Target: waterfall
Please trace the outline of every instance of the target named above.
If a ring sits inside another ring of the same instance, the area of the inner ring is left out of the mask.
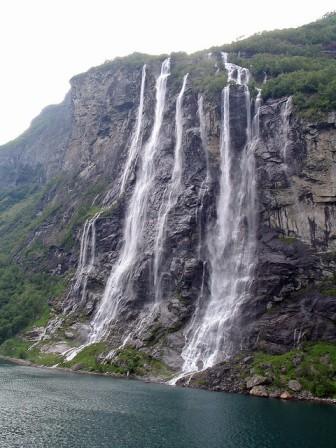
[[[126,164],[124,168],[121,184],[120,191],[120,195],[124,193],[127,182],[131,171],[134,167],[140,146],[141,146],[142,119],[143,118],[144,100],[145,87],[146,75],[146,65],[144,65],[142,69],[142,76],[141,83],[140,98],[137,116],[135,130],[132,139]]]
[[[266,84],[268,79],[267,72],[265,71],[264,73],[263,84]]]
[[[289,136],[290,130],[290,124],[289,120],[292,112],[293,104],[292,97],[288,97],[281,110],[282,131],[283,145],[281,150],[281,154],[284,165],[284,170],[287,177],[288,173],[288,148],[290,144],[290,140]]]
[[[181,192],[182,184],[183,159],[182,154],[183,122],[183,98],[186,87],[188,77],[188,73],[184,77],[182,87],[177,98],[175,119],[176,139],[174,154],[174,164],[170,183],[167,192],[167,200],[163,202],[159,212],[157,233],[154,245],[154,275],[155,301],[159,302],[161,298],[161,289],[160,268],[165,240],[168,215],[172,209],[176,206],[178,198]]]
[[[247,85],[250,79],[250,73],[248,69],[246,68],[241,67],[235,64],[231,63],[228,62],[228,54],[224,52],[222,52],[222,57],[225,69],[227,70],[228,76],[228,83],[233,82],[234,82],[239,85]]]
[[[248,69],[227,62],[227,54],[223,53],[224,65],[228,73],[228,84],[223,90],[223,112],[220,149],[221,163],[220,190],[217,203],[217,219],[213,228],[209,228],[207,242],[210,273],[210,297],[205,301],[200,299],[196,305],[195,313],[185,334],[186,342],[181,355],[184,361],[182,371],[183,375],[207,368],[226,358],[231,352],[231,331],[240,306],[248,297],[254,270],[256,246],[256,195],[254,149],[259,135],[259,109],[261,102],[260,90],[255,103],[255,116],[251,121],[251,102],[248,84],[250,76]],[[243,93],[246,109],[246,143],[241,155],[233,152],[231,143],[230,112],[230,98],[231,88]],[[202,284],[202,295],[205,288]]]
[[[161,72],[156,82],[156,102],[154,123],[151,135],[142,152],[142,156],[136,183],[126,214],[124,229],[124,244],[118,259],[113,267],[107,282],[103,296],[92,322],[92,331],[89,339],[89,343],[97,342],[103,339],[108,332],[110,323],[116,318],[119,307],[123,298],[127,299],[127,287],[129,287],[131,272],[137,258],[142,243],[144,227],[147,214],[149,196],[155,175],[154,168],[154,157],[156,153],[158,145],[160,131],[162,123],[165,104],[166,90],[167,80],[170,73],[170,59],[168,58],[162,63]]]
[[[96,231],[95,224],[101,213],[97,213],[93,217],[89,219],[85,222],[81,238],[79,259],[77,268],[74,280],[74,284],[71,292],[77,293],[81,288],[81,296],[83,301],[85,297],[87,282],[89,274],[91,273],[94,267],[95,260],[96,244]]]

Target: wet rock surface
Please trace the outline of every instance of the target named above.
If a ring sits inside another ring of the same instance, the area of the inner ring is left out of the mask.
[[[336,189],[335,178],[336,130],[334,121],[309,124],[299,119],[293,109],[284,123],[285,99],[264,104],[260,111],[260,139],[255,148],[258,220],[256,266],[250,294],[236,317],[234,340],[237,352],[241,348],[249,351],[245,362],[222,363],[191,378],[190,386],[230,391],[252,391],[256,394],[282,395],[288,392],[269,389],[267,376],[261,383],[250,371],[251,353],[256,350],[274,354],[284,353],[309,341],[336,341],[336,289],[334,276],[336,264]],[[124,193],[120,194],[119,189],[135,123],[140,89],[141,69],[120,66],[116,68],[95,69],[73,79],[70,93],[63,104],[41,115],[50,114],[53,126],[45,128],[37,140],[32,132],[22,136],[24,143],[16,143],[14,148],[0,148],[0,183],[14,184],[29,179],[39,179],[42,184],[56,176],[64,176],[65,181],[49,189],[41,203],[41,214],[50,202],[59,205],[32,233],[27,244],[41,241],[49,248],[45,268],[56,275],[75,271],[78,265],[80,241],[85,218],[73,224],[76,212],[80,207],[93,213],[102,212],[96,222],[96,242],[94,267],[84,275],[86,287],[75,290],[72,283],[61,299],[51,305],[64,320],[50,331],[51,337],[61,344],[64,337],[79,345],[85,342],[90,331],[90,321],[100,303],[108,277],[123,247],[125,218],[138,175],[140,160],[136,160]],[[212,228],[216,219],[220,169],[221,97],[204,98],[206,141],[202,141],[198,111],[198,95],[191,81],[187,86],[184,97],[183,166],[183,189],[168,217],[160,268],[162,303],[151,309],[155,294],[153,282],[154,254],[157,221],[170,179],[174,160],[176,99],[182,83],[171,77],[168,81],[166,103],[155,162],[155,175],[143,231],[144,242],[136,263],[130,271],[119,318],[112,324],[107,341],[111,349],[117,347],[130,334],[129,343],[178,370],[182,364],[181,353],[185,340],[185,335],[199,300],[208,301],[211,276],[206,259],[206,229]],[[162,60],[149,63],[146,85],[143,120],[143,142],[147,142],[152,131],[155,101],[155,82]],[[233,145],[238,157],[246,141],[246,123],[239,120],[243,106],[240,86],[232,87],[230,127]],[[67,247],[65,236],[70,225],[74,242]],[[33,341],[40,335],[26,335]],[[288,388],[296,394],[293,382]]]

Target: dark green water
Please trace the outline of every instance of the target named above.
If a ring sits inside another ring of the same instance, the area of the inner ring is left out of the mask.
[[[45,448],[95,448],[99,447],[120,448],[288,448],[336,448],[336,407],[305,403],[291,403],[227,394],[184,389],[152,384],[94,376],[80,375],[13,365],[0,362],[0,447]]]

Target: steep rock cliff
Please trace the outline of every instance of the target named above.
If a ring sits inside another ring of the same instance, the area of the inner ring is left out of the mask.
[[[219,214],[221,188],[224,108],[222,90],[226,84],[227,68],[219,52],[210,55],[206,53],[193,56],[185,68],[179,55],[173,55],[163,102],[163,109],[158,134],[153,136],[158,114],[158,79],[164,57],[140,57],[141,61],[117,60],[72,78],[70,92],[62,104],[45,110],[18,140],[0,148],[1,189],[15,191],[23,185],[31,185],[40,192],[32,211],[38,215],[27,230],[15,251],[15,261],[36,271],[43,270],[53,276],[68,277],[66,292],[51,301],[52,314],[46,327],[35,332],[40,350],[62,354],[69,362],[93,343],[101,343],[96,356],[118,366],[118,355],[125,349],[138,351],[148,359],[161,361],[173,371],[179,372],[184,364],[183,353],[191,326],[204,317],[211,294],[213,268],[209,260],[209,235],[216,231],[216,221]],[[257,224],[253,271],[248,280],[248,289],[230,319],[226,337],[230,339],[230,351],[222,343],[222,360],[240,350],[283,353],[308,341],[336,341],[335,250],[335,169],[336,131],[333,116],[313,122],[300,117],[290,98],[269,99],[257,110],[255,97],[247,102],[248,85],[235,79],[229,87],[228,107],[230,111],[228,123],[232,168],[228,178],[233,185],[242,175],[240,164],[249,139],[248,131],[250,118],[258,114],[258,137],[253,145],[254,183],[257,196],[255,214]],[[99,340],[91,330],[104,300],[119,304],[110,319],[106,320]],[[128,260],[124,253],[126,241],[131,238],[137,243],[131,261],[118,278],[122,288],[116,293],[109,281],[121,264]],[[134,158],[129,165],[130,171],[122,188],[139,117],[138,113],[144,72],[143,63],[146,63],[141,128]],[[143,207],[146,212],[135,234],[124,233],[132,219],[131,204]],[[154,140],[151,167],[144,182],[145,194],[139,190],[146,150]],[[182,93],[183,77],[191,65],[205,66],[206,74],[191,71]],[[212,90],[199,86],[206,75],[220,85]],[[171,183],[177,168],[182,169],[179,189],[175,191]],[[243,209],[239,231],[243,240],[248,222]],[[180,144],[181,166],[176,168],[176,156]],[[177,111],[179,95],[181,99],[181,118]],[[136,193],[143,200],[134,203]],[[11,210],[11,202],[4,211]]]

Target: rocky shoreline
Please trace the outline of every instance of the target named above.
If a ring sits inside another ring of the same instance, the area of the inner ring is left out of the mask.
[[[244,382],[238,377],[234,379],[228,375],[221,375],[221,380],[218,381],[219,375],[222,370],[228,372],[227,363],[222,363],[210,369],[179,380],[175,387],[185,387],[206,390],[210,392],[216,392],[235,393],[262,398],[269,398],[285,400],[305,401],[324,404],[336,405],[336,398],[323,398],[315,397],[310,393],[306,391],[302,391],[300,383],[294,380],[290,381],[288,385],[288,390],[282,390],[270,389],[270,382],[269,378],[258,375],[250,376]],[[17,365],[26,366],[71,373],[109,377],[121,379],[129,379],[152,383],[167,384],[166,382],[153,378],[144,378],[134,375],[125,376],[116,374],[82,370],[77,370],[72,368],[60,367],[54,367],[39,365],[27,360],[9,357],[1,355],[0,359],[4,360]]]
[[[287,369],[285,366],[281,367],[282,374],[279,380],[276,369],[271,363],[258,363],[257,357],[252,354],[244,355],[240,355],[233,359],[219,364],[213,367],[179,380],[177,384],[185,387],[198,388],[219,392],[237,393],[265,398],[273,398],[285,400],[300,400],[336,404],[336,398],[315,396],[311,391],[305,389],[301,382],[301,378],[297,379],[285,376]],[[300,362],[304,363],[303,359],[299,355],[295,355],[294,360],[298,370]],[[303,377],[303,384],[307,380]],[[324,360],[329,360],[326,356]]]

